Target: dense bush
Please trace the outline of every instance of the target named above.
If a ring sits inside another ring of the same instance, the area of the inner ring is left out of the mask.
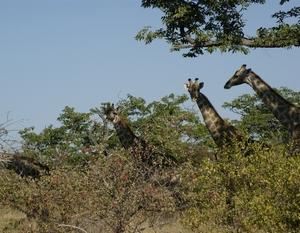
[[[259,145],[252,145],[252,155],[245,157],[240,149],[240,145],[233,149],[223,152],[222,157],[216,162],[209,160],[204,160],[200,167],[194,169],[192,176],[189,168],[186,172],[186,182],[189,183],[189,189],[186,194],[192,207],[187,210],[184,221],[197,232],[209,224],[216,229],[227,229],[223,232],[299,232],[300,230],[300,162],[300,156],[289,156],[289,152],[277,147],[267,148],[263,148]]]
[[[26,214],[33,224],[21,225],[17,226],[24,232],[68,232],[69,228],[61,227],[65,224],[79,227],[90,232],[124,232],[125,230],[132,232],[139,230],[145,222],[151,219],[155,219],[157,212],[160,216],[164,214],[168,215],[175,212],[179,198],[176,192],[176,188],[169,189],[168,183],[173,173],[162,175],[160,171],[152,171],[152,175],[150,179],[145,179],[147,172],[144,167],[138,165],[128,157],[125,151],[116,151],[108,158],[91,161],[89,165],[83,168],[67,166],[58,168],[51,172],[51,176],[44,176],[39,181],[35,181],[23,179],[14,174],[3,173],[0,179],[0,194],[1,206],[5,206],[19,210]]]
[[[37,159],[49,165],[51,169],[50,174],[35,180],[20,177],[12,171],[0,170],[0,210],[4,208],[18,210],[27,217],[0,228],[4,232],[79,232],[84,230],[88,232],[143,232],[144,226],[161,223],[162,219],[171,219],[179,216],[185,227],[193,232],[300,232],[300,154],[291,154],[291,148],[283,144],[284,140],[267,140],[269,133],[268,127],[274,120],[268,112],[261,106],[256,98],[241,97],[225,105],[235,111],[240,110],[243,114],[241,120],[232,122],[262,142],[251,144],[236,143],[232,147],[217,151],[205,127],[198,118],[198,113],[182,107],[189,98],[172,94],[157,101],[147,104],[143,99],[130,96],[119,103],[123,114],[129,121],[134,132],[152,145],[154,151],[159,151],[161,155],[174,156],[179,163],[171,167],[150,167],[137,161],[130,151],[122,149],[114,130],[108,123],[97,107],[86,113],[77,113],[74,108],[66,107],[58,119],[61,125],[47,127],[40,133],[36,133],[32,127],[21,131],[23,142],[23,154]],[[277,126],[274,138],[287,133]],[[257,122],[256,114],[261,114],[263,120]],[[252,131],[251,125],[255,126]]]

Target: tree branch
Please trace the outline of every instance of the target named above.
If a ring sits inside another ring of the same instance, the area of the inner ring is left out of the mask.
[[[175,49],[194,49],[198,47],[205,48],[218,47],[224,45],[224,43],[220,41],[213,41],[213,40],[202,43],[198,43],[193,39],[189,36],[185,36],[184,38],[185,38],[188,43],[189,44],[177,44],[172,47]],[[243,46],[251,48],[282,48],[287,46],[285,45],[284,45],[273,43],[259,43],[257,42],[253,39],[243,38],[239,44],[234,44],[237,46]],[[298,47],[300,46],[300,40],[298,44],[294,44],[293,46]]]

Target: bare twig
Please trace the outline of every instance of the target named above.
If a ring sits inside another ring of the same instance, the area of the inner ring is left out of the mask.
[[[58,224],[59,227],[67,227],[79,230],[80,231],[85,233],[89,233],[87,231],[79,227],[73,225],[63,224]]]
[[[11,137],[11,133],[19,131],[18,129],[12,129],[11,126],[15,125],[23,121],[24,120],[13,120],[10,116],[10,112],[8,112],[5,117],[5,118],[4,122],[1,122],[0,125],[0,151],[12,151],[16,152],[17,150],[18,144],[19,142]]]

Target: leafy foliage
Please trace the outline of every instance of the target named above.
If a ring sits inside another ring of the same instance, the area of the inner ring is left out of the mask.
[[[91,113],[81,113],[75,112],[75,109],[70,107],[65,107],[62,114],[58,117],[58,121],[62,124],[60,127],[55,127],[51,125],[47,127],[40,133],[34,132],[34,127],[26,128],[20,132],[20,134],[24,141],[23,146],[24,153],[47,159],[49,162],[54,161],[58,162],[65,159],[75,162],[81,162],[85,160],[95,152],[97,146],[101,141],[105,128],[97,122],[91,118]]]
[[[265,147],[264,143],[245,144],[238,142],[229,147],[218,152],[217,161],[214,155],[216,151],[211,139],[204,126],[198,118],[198,113],[182,107],[188,97],[171,94],[149,104],[143,99],[130,95],[118,103],[123,115],[130,123],[133,131],[162,154],[175,156],[179,163],[175,166],[154,168],[137,162],[131,152],[122,148],[114,131],[97,107],[86,113],[76,112],[74,108],[66,107],[58,118],[60,127],[49,126],[39,133],[34,132],[33,127],[22,131],[24,155],[28,155],[52,164],[49,176],[43,176],[38,180],[23,178],[8,170],[0,170],[0,207],[17,210],[27,217],[15,223],[1,228],[5,232],[71,232],[74,227],[90,232],[142,232],[150,223],[157,224],[167,223],[169,219],[179,217],[186,228],[196,232],[282,232],[295,233],[300,231],[300,210],[299,206],[300,168],[299,154],[291,154],[285,142],[286,133],[275,120],[255,95],[244,95],[223,106],[239,114],[242,119],[233,121],[239,129],[243,129],[251,135],[262,141],[268,140],[270,146]],[[285,87],[277,90],[285,97],[296,104],[300,102],[300,94]],[[250,154],[246,157],[243,149],[247,146]],[[269,127],[274,127],[272,135]]]
[[[127,100],[119,102],[119,105],[124,107],[124,114],[132,120],[132,125],[136,132],[141,135],[150,143],[156,146],[161,151],[175,155],[179,160],[184,159],[182,149],[197,144],[201,146],[207,145],[212,142],[204,125],[200,123],[199,119],[194,113],[182,108],[181,105],[189,99],[186,95],[178,96],[172,94],[162,98],[161,101],[155,101],[147,105],[143,99],[130,96],[129,95]]]
[[[150,0],[142,0],[142,7],[149,8],[157,8],[161,10],[163,14],[161,18],[164,27],[151,32],[151,27],[146,27],[139,31],[135,38],[149,43],[158,38],[164,39],[171,44],[173,50],[177,51],[183,49],[189,49],[183,56],[194,57],[200,55],[206,52],[210,53],[219,50],[222,52],[240,52],[247,53],[249,48],[270,47],[284,47],[299,46],[300,30],[299,19],[300,21],[300,7],[294,7],[287,11],[278,11],[271,16],[277,20],[277,25],[270,28],[261,27],[257,29],[257,34],[247,38],[244,29],[246,20],[243,16],[248,7],[255,4],[264,4],[266,0],[220,0],[216,1],[184,0],[160,0],[156,1]],[[280,1],[281,6],[288,1]],[[290,19],[298,19],[298,23],[294,20]]]
[[[203,164],[192,173],[190,167],[186,172],[186,180],[189,184],[190,191],[186,193],[192,207],[187,210],[185,217],[185,222],[194,229],[194,232],[202,232],[201,229],[208,224],[214,226],[213,229],[224,229],[220,232],[297,232],[300,230],[299,205],[299,183],[300,179],[299,174],[299,155],[295,157],[287,157],[286,151],[282,148],[274,147],[271,149],[264,149],[254,143],[251,147],[253,152],[252,156],[244,157],[238,145],[233,149],[225,151],[222,158],[216,163],[206,159]]]
[[[41,133],[35,133],[33,128],[26,128],[20,132],[24,141],[23,145],[23,149],[25,153],[53,161],[60,161],[65,159],[74,162],[84,162],[95,155],[99,157],[99,150],[103,157],[103,152],[108,153],[110,149],[116,148],[120,148],[120,144],[115,133],[105,120],[98,108],[93,108],[90,113],[81,113],[75,112],[74,108],[66,107],[58,118],[58,120],[62,125],[58,127],[50,126],[45,128]],[[187,110],[181,109],[181,104],[188,100],[187,96],[176,96],[173,94],[165,97],[160,101],[155,101],[148,104],[141,98],[137,98],[129,95],[127,99],[121,100],[118,105],[122,107],[122,111],[123,115],[131,120],[132,127],[136,134],[141,136],[160,151],[171,154],[179,159],[183,159],[181,148],[197,144],[201,146],[211,141],[206,130],[204,125],[200,123],[199,118],[193,113]],[[96,116],[101,117],[101,121],[94,120]]]

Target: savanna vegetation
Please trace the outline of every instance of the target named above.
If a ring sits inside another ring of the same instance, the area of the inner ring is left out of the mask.
[[[131,126],[132,131],[151,146],[151,153],[162,158],[172,158],[175,163],[164,163],[165,159],[157,159],[154,166],[142,162],[140,158],[143,151],[138,149],[123,149],[115,130],[105,117],[99,105],[85,113],[77,112],[73,107],[66,107],[58,117],[59,125],[51,125],[37,133],[33,127],[22,129],[20,133],[22,141],[19,151],[22,155],[49,167],[49,171],[34,172],[35,176],[28,176],[22,172],[29,167],[22,165],[20,169],[11,169],[11,159],[0,159],[0,232],[31,232],[51,233],[56,232],[110,232],[114,233],[133,232],[160,232],[173,233],[197,232],[207,233],[260,232],[295,233],[300,231],[300,153],[296,152],[287,132],[264,105],[256,95],[243,95],[230,102],[224,103],[224,107],[240,115],[237,120],[228,120],[248,137],[253,139],[255,143],[235,142],[230,146],[218,149],[200,118],[198,109],[185,109],[185,102],[190,100],[186,95],[178,96],[171,94],[158,101],[146,103],[144,99],[130,96],[117,103],[123,116]],[[137,34],[136,39],[149,43],[158,38],[166,40],[175,51],[184,50],[184,56],[193,57],[214,51],[247,53],[251,48],[299,47],[299,6],[273,13],[272,17],[276,20],[274,27],[258,27],[256,35],[247,36],[245,13],[249,7],[255,4],[265,4],[265,0],[141,0],[143,8],[157,8],[162,11],[162,27],[153,31],[147,26]],[[277,90],[284,97],[299,106],[300,102],[300,93],[286,88],[282,88]],[[7,125],[3,124],[0,129],[0,143],[3,149],[14,144],[8,136]],[[290,0],[280,0],[279,4],[284,5]]]
[[[142,99],[130,95],[118,103],[121,109],[122,115],[128,119],[134,132],[163,156],[176,158],[176,163],[169,167],[163,164],[153,167],[143,163],[132,153],[140,153],[122,148],[115,131],[105,118],[99,107],[85,113],[76,112],[73,107],[66,107],[58,117],[59,126],[49,126],[37,134],[33,128],[27,128],[20,131],[22,139],[22,154],[46,164],[50,167],[50,174],[44,174],[38,179],[22,177],[11,170],[0,169],[0,212],[3,217],[0,222],[0,232],[183,232],[300,232],[300,155],[292,152],[286,132],[255,95],[243,95],[228,103],[224,103],[224,107],[241,115],[240,119],[230,122],[258,142],[250,145],[239,142],[223,150],[218,150],[200,119],[198,109],[185,109],[184,103],[191,100],[185,95],[177,96],[172,94],[157,101],[147,103]],[[286,98],[297,104],[300,104],[300,93],[286,88],[277,90]],[[251,149],[245,157],[245,146]]]

